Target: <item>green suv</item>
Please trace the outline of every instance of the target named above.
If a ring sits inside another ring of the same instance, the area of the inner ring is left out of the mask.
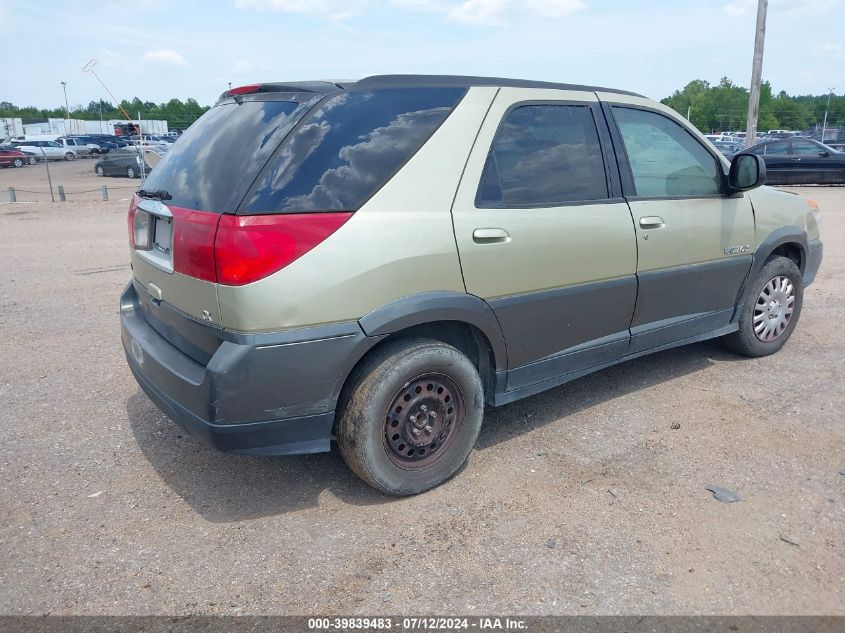
[[[797,325],[804,288],[813,281],[822,259],[818,210],[811,200],[765,187],[765,162],[755,155],[740,155],[730,163],[690,124],[667,107],[632,93],[595,87],[490,78],[443,76],[379,76],[344,85],[325,82],[250,85],[230,90],[172,146],[134,197],[128,217],[133,278],[121,297],[122,338],[130,368],[148,397],[190,434],[224,451],[268,455],[329,451],[332,438],[354,472],[377,489],[396,496],[418,493],[443,483],[465,463],[477,439],[485,406],[507,404],[625,360],[717,336],[742,355],[763,356],[781,349]]]

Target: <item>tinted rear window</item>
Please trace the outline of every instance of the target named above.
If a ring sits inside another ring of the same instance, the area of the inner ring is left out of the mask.
[[[292,101],[245,101],[239,104],[232,101],[215,106],[194,123],[179,139],[164,156],[144,184],[146,190],[166,190],[172,197],[168,204],[195,210],[214,212],[234,211],[261,168],[301,114],[300,105]]]
[[[465,88],[399,88],[369,91],[349,91],[330,97],[307,117],[283,144],[268,165],[244,203],[241,213],[271,213],[356,210],[368,199],[410,159],[448,116],[466,92]]]

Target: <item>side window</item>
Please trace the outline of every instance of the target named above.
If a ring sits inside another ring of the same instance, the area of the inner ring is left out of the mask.
[[[512,208],[554,206],[575,201],[599,200],[609,198],[604,164],[598,134],[590,106],[562,105],[526,105],[517,107],[510,111],[492,144],[476,197],[476,207]]]
[[[792,153],[797,155],[808,156],[818,156],[822,149],[810,141],[802,140],[794,140],[792,143]]]
[[[667,117],[653,112],[623,107],[613,107],[614,116],[622,136],[631,169],[637,196],[647,197],[703,196],[720,194],[722,187],[722,169],[716,159],[684,127]]]
[[[766,145],[765,155],[787,155],[787,142],[777,142],[775,143],[771,143]]]

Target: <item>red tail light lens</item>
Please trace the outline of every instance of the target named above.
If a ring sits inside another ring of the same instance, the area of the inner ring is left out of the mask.
[[[214,253],[215,238],[218,228],[218,224],[222,216],[218,214],[192,210],[176,207],[169,207],[173,217],[173,266],[174,270],[185,275],[213,282],[217,281]]]
[[[174,271],[197,279],[234,286],[244,285],[259,280],[285,267],[312,249],[340,228],[352,216],[350,212],[238,216],[190,210],[169,205],[173,218],[173,234],[172,263]],[[132,248],[138,248],[135,241],[137,206],[142,199],[134,195],[128,214],[129,241]]]
[[[261,89],[262,85],[260,84],[251,84],[234,88],[227,90],[224,94],[228,96],[253,93]]]
[[[352,216],[351,212],[242,216],[230,215],[221,216],[214,247],[218,283],[229,285],[244,285],[261,279],[285,267],[312,249],[340,228]]]

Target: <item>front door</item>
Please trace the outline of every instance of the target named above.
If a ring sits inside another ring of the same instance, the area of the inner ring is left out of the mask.
[[[606,127],[597,98],[593,92],[504,88],[499,91],[482,126],[469,159],[453,207],[454,229],[467,291],[486,300],[498,318],[506,340],[509,366],[507,390],[514,390],[614,360],[626,352],[629,340],[628,328],[636,299],[636,244],[630,212],[608,167],[613,159]]]
[[[724,188],[723,163],[697,136],[669,114],[649,108],[620,105],[610,107],[627,160],[621,167],[623,182],[634,220],[638,247],[637,273],[639,288],[635,312],[631,325],[631,354],[711,332],[729,325],[740,290],[749,271],[754,243],[754,217],[749,198],[741,194],[727,195]]]

